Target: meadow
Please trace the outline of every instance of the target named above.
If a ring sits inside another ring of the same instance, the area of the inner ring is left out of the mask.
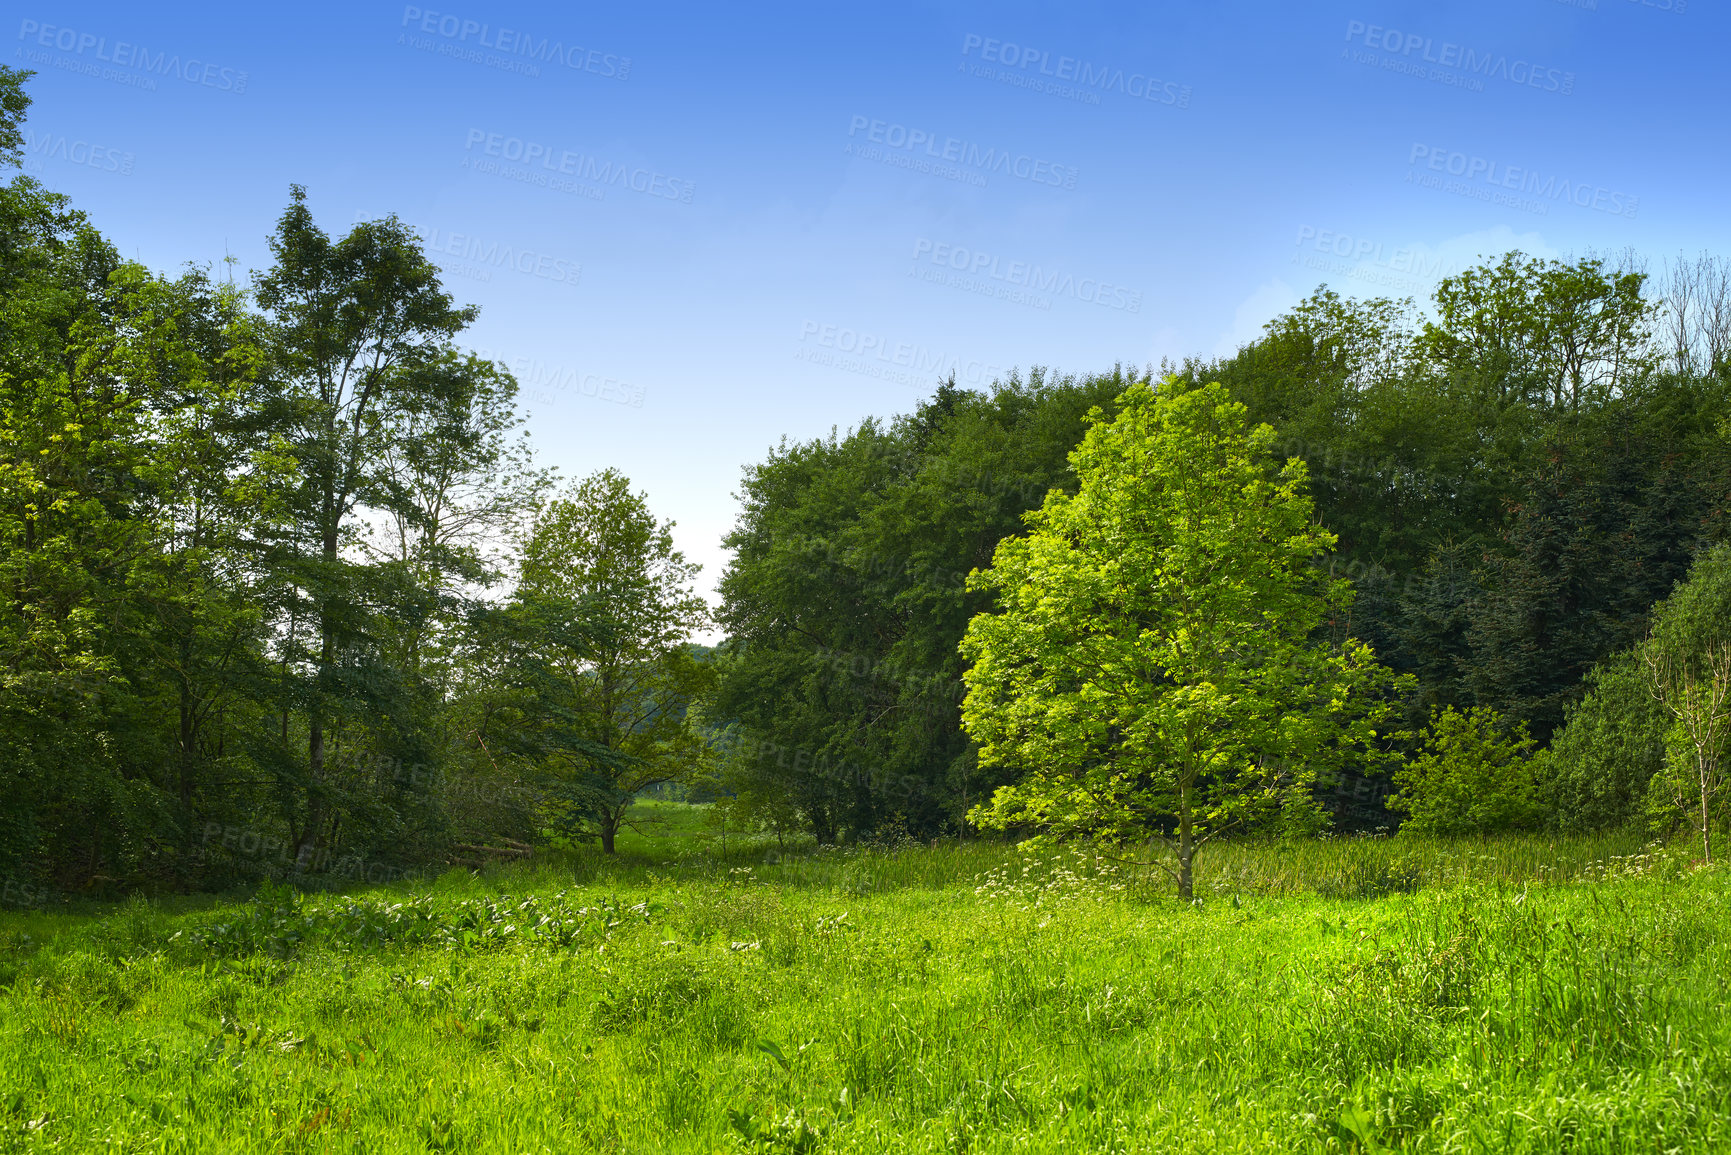
[[[764,1152],[1011,1151],[1693,1151],[1731,1148],[1731,873],[1632,837],[1441,842],[1401,838],[1229,844],[1203,852],[1196,903],[1179,903],[1161,876],[1074,853],[1029,854],[1001,842],[820,848],[714,831],[697,808],[663,804],[661,829],[625,838],[615,859],[585,849],[479,873],[455,870],[428,882],[313,894],[270,886],[249,897],[179,898],[0,914],[0,1151],[760,1151]]]

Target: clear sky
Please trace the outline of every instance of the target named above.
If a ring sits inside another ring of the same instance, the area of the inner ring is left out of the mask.
[[[125,253],[167,272],[188,261],[262,269],[267,235],[297,182],[329,230],[393,212],[421,229],[459,299],[482,307],[470,343],[518,371],[542,456],[572,476],[612,464],[643,488],[710,584],[720,573],[740,469],[776,443],[907,410],[953,368],[965,385],[1038,364],[1076,372],[1231,351],[1322,281],[1351,296],[1424,296],[1437,277],[1512,246],[1548,256],[1634,249],[1657,263],[1681,251],[1730,253],[1726,6],[1701,0],[1499,0],[1493,3],[893,3],[808,5],[428,3],[153,5],[26,0],[11,19],[7,63],[35,69],[28,168],[84,208]]]

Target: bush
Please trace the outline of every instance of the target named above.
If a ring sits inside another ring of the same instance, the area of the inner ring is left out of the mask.
[[[1702,837],[1705,857],[1712,859],[1709,832],[1723,812],[1728,793],[1726,767],[1731,758],[1731,704],[1724,697],[1731,672],[1725,665],[1731,645],[1731,547],[1720,546],[1698,557],[1688,576],[1654,611],[1653,630],[1640,648],[1654,692],[1663,698],[1667,757],[1649,785],[1648,808],[1656,829],[1667,830],[1681,820],[1688,820]]]
[[[1475,706],[1461,712],[1451,707],[1434,712],[1421,752],[1394,774],[1399,791],[1390,801],[1390,808],[1409,815],[1401,829],[1428,835],[1471,835],[1532,828],[1542,819],[1532,754],[1535,744],[1523,723],[1513,726],[1493,709]]]
[[[1588,675],[1586,696],[1568,712],[1565,723],[1542,758],[1540,775],[1552,826],[1566,832],[1586,832],[1624,827],[1639,817],[1649,784],[1664,765],[1670,720],[1654,696],[1636,650],[1626,650],[1604,661]]]

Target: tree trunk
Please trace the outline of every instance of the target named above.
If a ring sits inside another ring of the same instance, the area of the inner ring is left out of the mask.
[[[322,790],[326,759],[325,724],[322,696],[327,674],[335,662],[336,625],[330,604],[331,594],[327,588],[320,603],[319,616],[320,652],[309,716],[308,760],[309,776],[309,818],[302,844],[296,848],[297,863],[302,863],[316,854],[318,841],[325,817]],[[327,527],[322,543],[322,556],[326,565],[324,578],[328,581],[338,559],[338,529],[334,524]],[[327,491],[327,507],[335,503]]]
[[[309,767],[308,800],[308,820],[300,843],[296,848],[297,867],[304,870],[316,852],[319,835],[324,819],[321,790],[325,759],[325,733],[321,707],[316,701],[309,710],[308,763]]]
[[[190,846],[192,826],[192,803],[195,749],[197,742],[197,708],[185,670],[190,658],[188,647],[183,641],[181,648],[182,668],[179,691],[179,725],[178,794],[182,819],[187,829],[186,841]]]
[[[1180,786],[1180,813],[1178,853],[1178,881],[1179,897],[1187,902],[1193,899],[1193,876],[1192,865],[1195,848],[1190,801],[1190,786]]]
[[[1700,775],[1700,791],[1702,828],[1704,855],[1706,865],[1711,866],[1713,861],[1711,847],[1709,793],[1708,787],[1710,776],[1704,766]]]
[[[616,853],[615,844],[617,825],[617,821],[610,817],[601,819],[600,828],[600,836],[602,849],[605,854],[611,855]]]

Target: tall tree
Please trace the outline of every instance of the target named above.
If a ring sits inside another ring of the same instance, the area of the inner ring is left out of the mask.
[[[528,638],[517,672],[531,691],[525,741],[520,742],[555,780],[570,816],[599,836],[604,852],[611,854],[635,797],[642,791],[683,777],[695,769],[703,748],[689,710],[708,682],[708,672],[691,651],[691,635],[708,623],[708,609],[691,587],[699,569],[673,547],[671,522],[658,522],[624,476],[610,468],[587,477],[538,512],[523,549],[516,606]],[[574,623],[597,621],[602,628],[577,633]]]
[[[1651,382],[1633,395],[1604,399],[1587,412],[1562,414],[1537,444],[1544,456],[1523,478],[1501,534],[1484,552],[1467,632],[1471,652],[1458,670],[1472,699],[1527,722],[1536,738],[1546,742],[1585,689],[1583,679],[1595,664],[1638,640],[1646,630],[1648,610],[1685,576],[1694,554],[1714,537],[1731,485],[1731,474],[1715,424],[1724,410],[1725,385],[1713,382],[1666,379]]]
[[[1643,379],[1651,370],[1652,321],[1658,306],[1643,297],[1644,273],[1608,267],[1602,258],[1588,257],[1569,262],[1548,262],[1539,275],[1538,314],[1544,335],[1544,368],[1552,407],[1574,411],[1611,397]]]
[[[516,405],[517,385],[502,365],[452,353],[437,369],[458,379],[453,387],[409,396],[389,414],[394,430],[380,445],[382,480],[393,498],[368,541],[369,554],[392,569],[414,601],[393,624],[392,657],[411,672],[421,673],[429,645],[437,645],[457,621],[463,591],[477,592],[495,583],[509,565],[504,553],[553,483],[553,470],[537,466]]]
[[[1687,377],[1719,374],[1731,361],[1731,259],[1704,253],[1693,259],[1680,256],[1669,262],[1659,298],[1663,309],[1661,326],[1671,367],[1676,374]]]
[[[1616,395],[1650,370],[1648,357],[1655,306],[1642,297],[1644,273],[1610,268],[1602,258],[1586,257],[1571,261],[1547,260],[1514,251],[1442,281],[1435,292],[1436,320],[1424,323],[1419,346],[1445,373],[1476,384],[1483,398],[1496,405],[1526,404],[1570,410]]]
[[[103,343],[111,307],[107,278],[122,265],[113,248],[69,201],[22,174],[0,188],[0,593],[0,724],[0,859],[9,870],[40,874],[59,869],[69,880],[87,880],[113,848],[111,814],[128,809],[127,791],[101,719],[103,695],[118,682],[111,622],[123,606],[126,568],[148,545],[148,533],[130,514],[137,466],[148,457],[139,395],[88,350]],[[21,123],[30,103],[23,86],[30,73],[0,66],[0,163],[17,167]]]
[[[156,277],[132,264],[112,274],[113,326],[89,354],[137,392],[151,450],[138,461],[132,512],[152,542],[130,565],[127,580],[129,642],[123,647],[127,690],[142,706],[155,695],[172,718],[163,766],[141,769],[173,800],[180,855],[192,852],[196,829],[207,814],[233,811],[205,793],[230,742],[233,717],[246,714],[245,696],[259,675],[265,622],[260,541],[282,527],[294,478],[292,463],[252,421],[265,364],[262,327],[239,291],[194,268],[175,280]],[[149,738],[128,744],[128,762],[150,747]]]
[[[490,367],[455,355],[451,342],[478,312],[452,303],[414,233],[394,217],[360,224],[335,242],[315,223],[303,188],[297,186],[270,242],[276,264],[257,280],[257,298],[272,318],[277,392],[268,416],[290,447],[302,480],[296,508],[295,571],[284,586],[290,632],[281,640],[285,678],[292,666],[307,672],[284,703],[285,739],[289,707],[299,702],[305,716],[306,760],[289,814],[297,857],[306,859],[327,835],[334,812],[328,735],[349,704],[389,686],[396,671],[374,670],[369,573],[357,554],[364,516],[412,510],[412,497],[394,479],[389,464],[407,439],[434,434],[403,417],[427,408],[462,411]],[[312,635],[306,643],[296,636],[303,620]]]

